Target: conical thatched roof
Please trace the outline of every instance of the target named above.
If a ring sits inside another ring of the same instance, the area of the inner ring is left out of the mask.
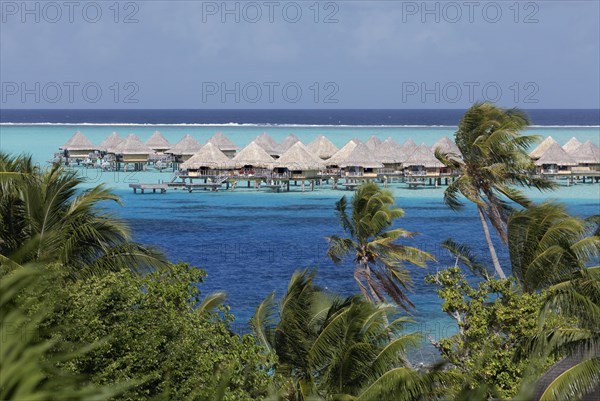
[[[284,139],[281,144],[278,148],[281,154],[282,154],[289,149],[296,143],[300,141],[298,137],[294,134],[290,134],[285,138]]]
[[[582,143],[577,139],[577,138],[573,137],[563,145],[563,149],[568,153],[570,153],[577,149]]]
[[[92,150],[97,149],[86,136],[79,131],[78,131],[63,145],[58,149],[65,150]]]
[[[453,153],[451,154],[462,155],[457,145],[451,140],[446,136],[438,140],[431,148],[433,153],[437,149],[444,154]]]
[[[324,136],[320,135],[307,145],[307,149],[313,154],[322,159],[327,159],[334,155],[339,149],[328,139]]]
[[[320,170],[323,166],[322,160],[310,153],[304,144],[298,141],[294,144],[284,153],[281,156],[276,162],[275,167],[284,167],[290,170]]]
[[[167,140],[159,131],[155,131],[145,143],[147,146],[154,150],[165,150],[170,148],[171,146],[169,142]]]
[[[366,168],[382,168],[383,164],[376,159],[373,151],[368,148],[366,144],[362,143],[357,145],[343,161],[339,165],[340,167],[355,166]]]
[[[414,150],[414,152],[402,163],[406,166],[423,166],[426,168],[442,167],[442,163],[436,158],[434,154],[428,146],[423,143]]]
[[[236,166],[242,167],[246,165],[249,165],[260,168],[272,168],[275,162],[275,160],[268,154],[266,150],[261,147],[256,141],[253,141],[235,155],[232,161]]]
[[[114,132],[108,136],[104,141],[103,140],[99,146],[100,151],[101,150],[110,153],[114,153],[114,151],[118,144],[122,142],[124,139],[118,133]]]
[[[239,149],[239,147],[235,145],[232,141],[221,132],[217,132],[209,139],[208,139],[207,143],[212,143],[218,147],[222,151],[233,151]]]
[[[199,151],[203,147],[200,143],[190,135],[186,134],[183,138],[172,147],[165,151],[165,153],[176,155],[192,155]]]
[[[544,165],[548,165],[555,164],[561,166],[572,166],[577,165],[577,162],[568,154],[564,150],[558,143],[552,143],[540,158],[535,161],[535,164],[539,166]]]
[[[382,142],[379,138],[375,136],[371,136],[365,143],[365,144],[371,151],[375,151],[379,145],[381,145]]]
[[[390,137],[389,137],[377,147],[375,151],[375,156],[378,161],[388,164],[400,163],[404,160],[402,151],[401,146]]]
[[[529,156],[533,159],[537,159],[541,157],[544,153],[552,144],[557,143],[551,136],[549,136],[540,143],[534,150],[529,153]]]
[[[411,139],[413,138],[409,138],[401,147],[402,151],[406,156],[407,159],[417,148],[416,143]]]
[[[600,148],[596,145],[590,141],[586,141],[586,142],[582,144],[574,151],[570,155],[577,163],[582,164],[600,164]]]
[[[278,155],[282,152],[279,151],[279,146],[275,140],[271,136],[266,133],[263,133],[255,138],[254,142],[261,147],[270,155]]]
[[[155,152],[142,142],[137,136],[133,134],[129,134],[122,142],[117,145],[115,149],[115,153],[119,154],[128,155],[133,155],[137,154],[146,155],[152,154]]]
[[[353,139],[347,143],[331,157],[326,161],[326,165],[331,166],[339,166],[343,161],[354,149],[358,143]]]
[[[199,169],[203,167],[211,169],[229,169],[234,167],[233,161],[226,156],[214,143],[208,142],[197,152],[189,159],[180,165],[184,169]]]

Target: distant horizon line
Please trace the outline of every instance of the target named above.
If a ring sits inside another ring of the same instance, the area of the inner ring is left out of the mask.
[[[420,110],[443,111],[455,110],[460,111],[469,109],[467,108],[328,108],[324,109],[320,108],[243,108],[245,109],[229,108],[132,108],[128,109],[122,108],[32,108],[28,109],[24,108],[0,108],[0,112],[5,111],[69,111],[146,111],[157,110],[212,111],[302,111],[336,111],[359,110],[395,111],[402,110]],[[498,106],[507,109],[515,108],[523,110],[573,110],[600,111],[600,108],[534,108],[508,107]]]

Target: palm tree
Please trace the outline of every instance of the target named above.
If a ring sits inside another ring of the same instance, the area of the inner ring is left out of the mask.
[[[416,234],[400,228],[389,229],[395,220],[403,216],[405,212],[400,208],[394,208],[394,198],[390,191],[380,189],[375,183],[365,183],[358,188],[352,200],[352,215],[347,214],[347,201],[345,195],[336,204],[337,214],[342,227],[347,236],[343,237],[335,235],[328,237],[329,246],[327,254],[334,263],[340,263],[345,257],[354,252],[354,277],[364,297],[374,303],[384,302],[386,294],[401,307],[407,309],[414,306],[405,293],[410,284],[410,275],[403,265],[407,262],[423,268],[428,260],[434,260],[431,255],[417,248],[395,243],[398,238],[411,238]]]
[[[562,357],[570,357],[569,368],[559,372],[549,385],[545,387],[538,387],[539,401],[555,401],[578,400],[583,396],[592,392],[597,396],[600,392],[600,266],[582,269],[569,279],[551,286],[548,291],[547,297],[541,312],[541,322],[559,315],[574,323],[547,331],[542,331],[536,339],[536,355],[552,355]]]
[[[409,368],[406,359],[406,350],[418,342],[418,334],[399,334],[408,318],[401,317],[387,324],[387,317],[396,312],[393,305],[375,305],[358,295],[344,299],[325,293],[313,284],[314,272],[305,270],[294,274],[288,286],[287,292],[277,307],[272,294],[259,305],[251,322],[256,334],[266,349],[276,353],[278,358],[277,373],[285,378],[276,400],[379,400],[383,399],[406,400],[415,400],[426,395],[434,394],[436,380],[448,379],[441,373],[423,374]],[[279,321],[275,324],[275,317],[278,313]]]
[[[2,189],[0,200],[0,254],[4,263],[14,262],[19,263],[34,261],[57,261],[73,274],[84,274],[126,268],[142,270],[164,266],[166,261],[163,255],[154,249],[141,246],[131,241],[131,235],[125,223],[100,205],[105,201],[120,203],[119,198],[101,184],[85,191],[77,188],[83,183],[83,179],[57,165],[46,171],[36,168],[28,157],[11,157],[0,153],[0,185]]]
[[[440,161],[451,169],[459,172],[457,179],[449,185],[444,194],[444,201],[455,211],[464,206],[459,199],[460,194],[476,205],[495,270],[501,279],[507,277],[500,265],[491,237],[487,221],[490,222],[504,244],[508,243],[506,223],[510,209],[509,200],[526,208],[532,203],[521,191],[512,186],[517,185],[534,187],[541,190],[552,189],[554,185],[545,179],[534,177],[535,166],[526,153],[528,148],[541,138],[531,135],[523,135],[519,133],[529,125],[529,120],[523,112],[517,109],[503,109],[489,103],[475,103],[462,117],[455,135],[456,143],[462,155],[462,159],[457,154],[443,154],[436,150],[436,156]]]
[[[590,222],[568,215],[565,205],[551,202],[546,202],[521,211],[514,211],[508,219],[508,236],[509,252],[513,274],[519,283],[525,291],[532,291],[542,289],[563,281],[568,280],[584,268],[592,259],[600,254],[600,239],[591,227]]]

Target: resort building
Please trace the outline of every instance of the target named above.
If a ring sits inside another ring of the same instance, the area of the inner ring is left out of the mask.
[[[348,142],[331,157],[325,161],[326,169],[323,171],[328,174],[340,174],[340,165],[348,156],[352,152],[359,142],[357,142],[353,139]]]
[[[234,157],[239,147],[234,144],[230,139],[221,132],[217,132],[209,139],[208,139],[207,143],[211,143],[217,146],[217,148],[227,156],[227,157],[232,158]]]
[[[320,171],[324,165],[321,160],[309,152],[305,146],[300,142],[298,141],[277,159],[274,166],[274,172],[273,176],[277,178],[287,178],[295,180],[313,179],[319,177]]]
[[[576,150],[582,144],[577,138],[573,137],[563,145],[562,148],[569,154]]]
[[[572,168],[574,173],[580,173],[582,176],[589,172],[596,173],[600,172],[600,148],[590,141],[586,141],[569,154],[577,163],[577,167]]]
[[[232,160],[236,169],[236,175],[248,177],[269,177],[276,161],[255,141],[253,141],[240,151]]]
[[[89,158],[90,154],[94,154],[97,149],[86,136],[79,131],[77,131],[66,143],[58,148],[63,151],[62,155],[66,160],[68,164],[69,159],[72,159],[78,163]]]
[[[129,134],[123,141],[118,144],[114,150],[117,158],[117,171],[119,168],[120,163],[124,163],[124,170],[127,171],[127,165],[131,163],[135,166],[133,168],[135,171],[144,170],[147,164],[149,155],[153,154],[155,152],[143,143],[135,134]]]
[[[365,143],[365,144],[369,150],[374,151],[382,144],[382,142],[379,138],[375,136],[371,136]]]
[[[116,148],[124,139],[118,133],[114,132],[103,140],[98,147],[101,152],[105,154],[114,154]]]
[[[383,164],[383,168],[380,172],[388,174],[400,174],[402,171],[402,163],[404,160],[402,147],[389,136],[386,140],[379,144],[375,150],[375,158]]]
[[[300,142],[299,138],[294,134],[289,134],[291,135],[286,136],[278,148],[279,150],[279,154],[281,155],[291,148],[295,143]]]
[[[339,163],[339,167],[343,168],[343,177],[362,178],[368,178],[366,179],[376,178],[380,169],[384,167],[382,163],[377,160],[373,152],[369,149],[365,143],[360,143],[354,147],[354,149]]]
[[[550,136],[546,138],[534,149],[534,150],[529,153],[529,156],[534,160],[535,160],[539,159],[550,146],[554,144],[559,144]]]
[[[187,172],[187,177],[209,177],[229,175],[235,167],[235,163],[229,158],[212,142],[207,142],[200,150],[193,155],[186,161],[180,165],[181,169]]]
[[[403,163],[406,175],[412,176],[435,177],[440,176],[443,165],[435,156],[429,147],[421,143]]]
[[[441,153],[453,160],[459,160],[462,158],[462,154],[460,150],[456,144],[446,136],[437,141],[431,148],[431,149],[435,157],[436,150]],[[451,169],[446,166],[442,165],[440,168],[440,175],[448,175],[454,173]]]
[[[172,147],[164,152],[164,153],[173,155],[175,163],[183,163],[202,148],[202,145],[194,138],[190,135],[186,134],[183,138]]]
[[[572,167],[578,164],[558,143],[552,143],[541,156],[535,161],[535,165],[539,167],[539,174],[549,174],[553,175],[562,174],[570,174]]]
[[[264,133],[254,138],[254,142],[267,152],[271,157],[275,158],[279,157],[281,153],[279,149],[279,146],[275,140],[271,136],[266,133]]]

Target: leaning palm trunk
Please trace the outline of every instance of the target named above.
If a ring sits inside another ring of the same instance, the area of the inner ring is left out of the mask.
[[[487,223],[481,206],[477,207],[478,212],[482,225],[484,233],[488,246],[490,253],[491,258],[495,269],[500,278],[505,279],[506,276],[501,267],[491,237]]]

